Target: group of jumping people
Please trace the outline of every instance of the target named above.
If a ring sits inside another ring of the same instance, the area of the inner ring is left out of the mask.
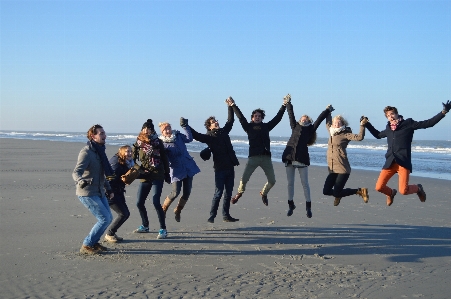
[[[359,134],[353,134],[345,118],[339,115],[332,117],[333,107],[329,104],[314,122],[309,115],[302,115],[299,121],[295,119],[291,97],[288,93],[278,112],[270,121],[264,123],[265,111],[261,109],[252,110],[250,123],[244,116],[232,97],[226,99],[228,114],[227,122],[222,128],[214,116],[210,116],[205,122],[206,133],[202,134],[190,127],[186,118],[180,118],[180,125],[184,132],[173,130],[169,122],[158,123],[161,134],[157,134],[152,119],[145,121],[134,145],[123,145],[109,161],[105,152],[106,133],[101,125],[93,125],[87,132],[87,145],[82,148],[72,175],[76,185],[76,194],[85,207],[96,217],[97,221],[83,242],[80,252],[84,254],[96,254],[109,249],[99,243],[105,232],[104,241],[115,243],[124,239],[115,234],[130,215],[125,199],[126,185],[121,177],[134,167],[138,167],[140,172],[137,205],[143,223],[133,232],[140,233],[149,233],[149,222],[145,202],[151,190],[153,204],[158,216],[160,229],[157,238],[164,239],[168,235],[165,221],[167,212],[171,204],[182,193],[174,210],[175,221],[181,222],[181,212],[187,203],[192,189],[193,178],[200,170],[185,146],[194,139],[209,146],[199,154],[204,161],[212,156],[215,178],[215,188],[208,223],[214,223],[223,193],[222,215],[224,223],[240,221],[230,215],[230,204],[236,204],[246,190],[246,185],[258,166],[264,171],[267,181],[260,192],[262,203],[268,207],[268,193],[276,182],[271,156],[269,133],[282,119],[287,110],[292,133],[282,154],[287,176],[288,208],[287,216],[291,216],[296,207],[294,203],[294,185],[296,168],[299,173],[306,202],[306,216],[312,218],[310,189],[308,181],[308,168],[310,161],[308,147],[316,142],[316,130],[325,119],[328,136],[327,162],[329,173],[324,183],[323,194],[334,197],[334,206],[340,205],[341,198],[352,195],[359,195],[366,204],[369,200],[368,188],[344,188],[352,170],[345,150],[350,141],[364,140],[365,128],[377,139],[386,138],[388,146],[385,161],[375,187],[376,191],[386,194],[386,205],[391,206],[398,191],[386,185],[394,174],[399,174],[398,190],[402,195],[417,194],[421,202],[426,201],[426,194],[421,184],[409,185],[409,176],[412,171],[411,148],[414,130],[434,127],[451,109],[451,101],[444,102],[442,111],[428,120],[416,121],[398,114],[397,108],[390,106],[384,108],[384,114],[388,121],[384,130],[379,131],[372,126],[367,117],[361,116]],[[232,198],[235,176],[234,167],[240,165],[229,136],[234,123],[235,114],[249,139],[249,155],[236,193]],[[161,205],[160,201],[164,182],[171,184],[172,189]],[[118,213],[113,222],[111,209]]]

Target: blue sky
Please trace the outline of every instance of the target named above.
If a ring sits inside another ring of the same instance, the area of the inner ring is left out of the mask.
[[[203,123],[209,115],[215,115],[223,126],[227,111],[224,100],[231,95],[247,117],[255,107],[265,109],[268,120],[276,114],[286,93],[291,93],[296,117],[307,114],[315,119],[328,104],[334,104],[336,114],[344,115],[356,133],[361,114],[367,115],[376,128],[382,129],[386,122],[382,110],[387,105],[396,106],[402,115],[418,120],[428,119],[442,110],[442,101],[451,100],[451,1],[53,1],[6,1],[0,0],[1,65],[0,130],[66,131],[83,132],[96,123],[102,124],[107,132],[137,134],[146,118],[152,118],[155,122],[168,121],[179,130],[179,117],[184,116],[196,130],[204,132]],[[415,139],[451,139],[451,114],[433,128],[417,131]],[[289,136],[291,132],[286,114],[271,134],[275,136]],[[232,135],[245,135],[237,121]],[[319,136],[326,137],[326,130],[319,129]]]

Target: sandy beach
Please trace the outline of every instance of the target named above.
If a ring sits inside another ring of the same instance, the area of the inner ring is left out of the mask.
[[[213,224],[207,223],[214,187],[212,161],[202,161],[197,153],[191,153],[202,171],[194,179],[191,197],[181,215],[181,223],[176,223],[172,209],[167,214],[168,239],[157,240],[158,220],[151,201],[147,201],[151,232],[147,234],[131,233],[142,223],[135,205],[138,182],[128,186],[126,196],[132,217],[117,231],[125,242],[104,245],[111,249],[106,254],[91,256],[80,255],[79,247],[96,220],[77,198],[71,174],[83,143],[0,139],[0,286],[2,298],[324,298],[448,298],[451,291],[449,276],[451,272],[451,181],[411,176],[410,183],[422,183],[427,195],[427,202],[421,203],[416,195],[397,195],[391,208],[385,205],[385,196],[373,190],[379,172],[353,170],[347,187],[369,187],[370,201],[366,204],[357,196],[344,197],[339,206],[333,207],[333,198],[321,195],[328,168],[313,166],[309,168],[313,218],[308,219],[305,214],[305,203],[299,178],[296,178],[295,203],[297,207],[292,217],[287,217],[286,178],[283,163],[274,163],[277,182],[269,194],[269,207],[263,206],[259,192],[266,180],[261,168],[254,173],[243,196],[236,205],[231,205],[231,215],[241,221],[234,223],[223,223],[220,213]],[[246,161],[242,158],[240,167],[236,167],[235,192]],[[117,151],[117,147],[107,145],[108,158]],[[161,202],[170,191],[170,185],[165,184]],[[397,175],[388,185],[397,189]]]

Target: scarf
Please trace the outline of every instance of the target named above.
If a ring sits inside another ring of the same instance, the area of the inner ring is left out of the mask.
[[[145,164],[148,164],[146,165],[150,170],[150,167],[157,168],[159,167],[161,161],[160,156],[160,152],[158,135],[154,132],[150,137],[149,135],[150,142],[148,143],[138,140],[137,141],[138,146],[142,149],[145,154],[145,159],[147,160]]]
[[[400,123],[402,120],[403,122],[403,117],[401,116],[399,116],[395,123],[390,122],[390,127],[392,131],[395,131]]]
[[[312,124],[311,123],[310,121],[304,122],[298,121],[300,122],[298,122],[301,126],[306,127]]]
[[[332,136],[336,135],[345,130],[345,128],[347,127],[343,126],[339,128],[330,127],[329,132],[331,136]]]
[[[161,134],[159,138],[165,143],[174,143],[176,139],[176,134],[180,132],[176,130],[173,130],[172,133],[172,135],[168,137],[162,135]]]
[[[135,164],[133,160],[133,159],[128,160],[128,158],[125,162],[128,169],[132,168]]]
[[[91,140],[87,142],[87,146],[92,146],[97,153],[99,154],[101,163],[104,170],[106,176],[109,177],[114,175],[114,171],[111,166],[105,152],[105,144],[101,145],[92,140]]]

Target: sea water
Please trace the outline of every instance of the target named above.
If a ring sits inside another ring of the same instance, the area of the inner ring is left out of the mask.
[[[412,152],[413,176],[417,176],[451,180],[451,140],[416,140],[414,139],[412,143]],[[367,138],[362,141],[351,141],[348,146],[347,151],[350,162],[353,169],[359,169],[380,171],[385,161],[385,155],[387,148],[387,143],[385,138],[379,140],[367,135]],[[44,132],[0,131],[0,138],[7,138],[72,142],[86,142],[86,133],[62,132]],[[327,166],[326,158],[327,144],[328,138],[318,138],[315,144],[309,147],[311,165],[323,166]],[[137,134],[124,134],[108,133],[107,140],[107,146],[111,146],[132,145],[136,140]],[[281,162],[281,157],[288,141],[289,137],[285,137],[271,136],[271,144],[272,160],[276,162]],[[235,151],[238,157],[247,158],[248,154],[248,141],[247,136],[230,136]],[[187,144],[187,148],[194,155],[206,147],[206,145],[195,141]]]

